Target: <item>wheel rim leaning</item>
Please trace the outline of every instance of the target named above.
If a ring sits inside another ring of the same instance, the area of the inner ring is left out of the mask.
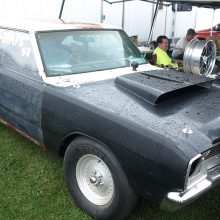
[[[188,73],[192,73],[198,75],[202,75],[207,77],[211,74],[215,64],[216,56],[216,47],[215,43],[211,40],[207,41],[203,40],[194,39],[189,42],[189,43],[186,48],[184,53],[183,66],[184,72]]]
[[[114,190],[114,184],[112,175],[109,169],[105,163],[98,157],[94,155],[90,154],[86,154],[79,159],[77,163],[76,170],[76,179],[79,187],[83,195],[91,202],[96,205],[104,205],[108,204],[111,200],[113,196]]]

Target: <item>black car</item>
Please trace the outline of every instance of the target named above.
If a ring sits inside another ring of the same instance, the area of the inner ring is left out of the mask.
[[[138,195],[157,202],[164,209],[174,211],[191,202],[198,197],[220,182],[220,85],[219,80],[172,71],[163,70],[149,64],[122,29],[102,24],[51,22],[36,22],[32,21],[20,22],[15,22],[0,25],[0,121],[34,142],[53,150],[64,157],[65,177],[69,191],[76,203],[90,215],[98,219],[124,219],[135,206]]]

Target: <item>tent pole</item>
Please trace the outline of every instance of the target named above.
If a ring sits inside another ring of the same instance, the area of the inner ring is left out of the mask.
[[[210,36],[213,36],[213,29],[214,21],[215,13],[215,9],[214,7],[212,19],[212,24],[211,29]]]
[[[167,6],[165,9],[165,21],[164,34],[166,36],[167,22]]]
[[[64,5],[65,4],[65,0],[63,0],[62,3],[59,15],[59,19],[61,19]]]
[[[101,1],[100,15],[100,21],[102,24],[104,19],[103,12],[103,3],[104,5],[103,0],[99,0]]]
[[[198,7],[196,7],[195,11],[196,9],[195,17],[194,30],[196,30],[197,23],[198,11]]]
[[[125,11],[124,13],[125,9],[125,1],[123,0],[123,4],[122,13],[122,29],[124,29],[124,25],[125,15]]]
[[[172,32],[172,43],[174,46],[175,42],[175,35],[176,23],[177,9],[177,5],[175,2],[175,7],[173,19]]]
[[[157,13],[158,13],[159,5],[160,0],[157,0],[156,6],[153,17],[151,25],[151,27],[149,35],[147,42],[148,45],[150,42],[151,42],[153,33],[153,29],[155,24]]]

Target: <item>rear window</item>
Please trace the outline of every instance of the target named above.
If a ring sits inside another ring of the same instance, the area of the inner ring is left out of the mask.
[[[37,72],[37,66],[34,58],[33,51],[30,39],[30,35],[27,33],[17,31],[13,30],[4,29],[0,29],[0,65],[8,68],[15,71],[30,74],[34,74],[34,76]]]

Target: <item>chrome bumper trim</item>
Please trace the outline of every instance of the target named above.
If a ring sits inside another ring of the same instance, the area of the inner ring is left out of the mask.
[[[164,198],[161,203],[160,208],[169,211],[176,211],[186,205],[190,203],[197,198],[203,194],[211,188],[217,183],[220,182],[220,167],[219,165],[209,170],[208,175],[207,177],[199,182],[191,188],[185,191],[179,192],[169,192]]]

